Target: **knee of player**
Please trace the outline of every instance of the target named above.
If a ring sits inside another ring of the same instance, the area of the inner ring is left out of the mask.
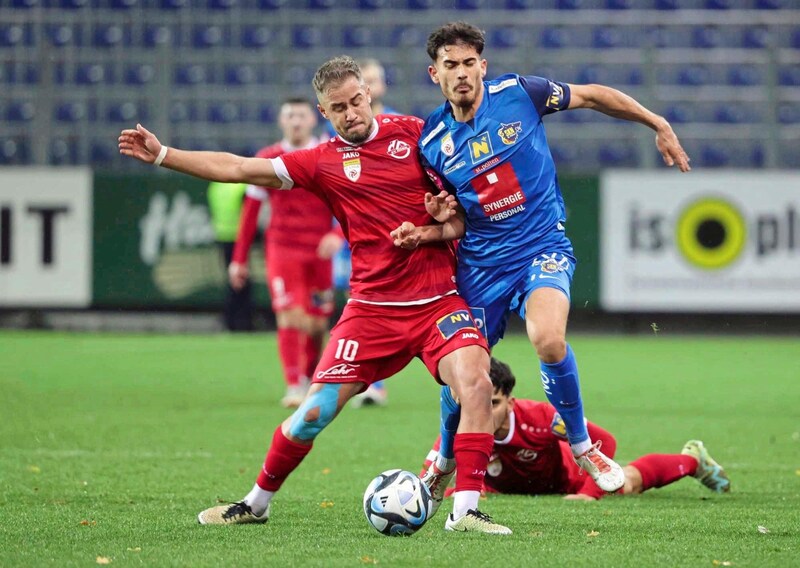
[[[325,385],[323,388],[309,395],[291,417],[289,427],[289,435],[304,441],[312,440],[332,421],[336,414],[338,402],[338,392],[340,385]]]
[[[490,406],[493,392],[493,387],[489,375],[481,370],[474,370],[464,377],[459,389],[459,401],[462,406],[482,405],[488,401]]]
[[[555,331],[542,331],[535,334],[533,338],[533,344],[536,350],[539,359],[547,363],[555,363],[561,361],[566,355],[566,341],[565,337],[562,333]]]

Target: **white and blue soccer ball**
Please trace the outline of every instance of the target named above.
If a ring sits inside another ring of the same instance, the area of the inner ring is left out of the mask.
[[[364,511],[368,521],[377,531],[388,536],[408,536],[413,534],[425,524],[430,513],[432,501],[429,490],[416,474],[400,469],[395,469],[382,472],[371,481],[365,492],[363,500]]]

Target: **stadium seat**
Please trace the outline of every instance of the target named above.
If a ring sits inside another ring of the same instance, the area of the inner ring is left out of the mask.
[[[274,34],[271,28],[264,26],[247,26],[242,29],[241,40],[241,46],[248,48],[262,48],[271,44],[274,39]]]
[[[40,0],[12,0],[11,6],[16,9],[28,9],[37,7],[41,4]]]
[[[239,122],[243,117],[241,108],[236,104],[232,102],[222,102],[209,105],[207,118],[210,122],[223,123],[228,123]]]
[[[110,0],[109,4],[112,9],[121,10],[126,10],[135,7],[139,4],[139,0]]]
[[[25,34],[24,29],[21,25],[14,24],[12,25],[4,25],[0,26],[0,47],[12,47],[24,44],[24,38]]]
[[[693,34],[692,47],[701,48],[705,49],[719,47],[722,43],[722,35],[716,26],[703,26],[694,29]]]
[[[582,8],[582,0],[556,0],[555,5],[556,8],[562,10],[574,10]]]
[[[57,104],[55,107],[55,119],[60,122],[77,122],[86,119],[88,116],[87,104],[82,101],[71,101]]]
[[[606,8],[612,10],[626,10],[631,8],[631,0],[606,0]]]
[[[724,145],[720,143],[706,143],[702,148],[700,157],[701,165],[707,167],[723,167],[729,165],[730,161],[730,156]]]
[[[390,34],[390,47],[402,47],[417,48],[421,45],[425,44],[426,38],[425,33],[417,26],[402,25],[393,28]]]
[[[112,103],[107,108],[106,117],[108,121],[120,123],[130,123],[134,121],[147,121],[147,113],[145,105],[140,105],[131,101],[125,101],[120,103]]]
[[[225,83],[229,85],[244,85],[256,83],[258,79],[257,70],[252,66],[244,64],[229,66],[225,69]]]
[[[195,85],[209,82],[210,78],[210,74],[208,70],[205,66],[198,64],[179,65],[175,72],[175,82],[179,85]]]
[[[533,0],[506,0],[505,7],[509,10],[527,10],[533,8]]]
[[[267,104],[262,104],[258,110],[258,118],[260,122],[267,124],[271,124],[275,123],[276,118],[276,114],[275,110],[271,105]]]
[[[733,103],[729,104],[721,104],[717,106],[714,116],[716,122],[722,123],[735,124],[749,122],[747,114],[741,103]]]
[[[123,28],[115,24],[110,25],[97,26],[94,31],[93,40],[93,45],[97,47],[112,47],[122,44],[124,37]]]
[[[35,117],[36,108],[33,102],[29,101],[12,101],[9,105],[6,111],[6,117],[9,122],[28,122]]]
[[[767,26],[749,26],[744,28],[742,42],[743,47],[749,48],[760,49],[769,47],[773,41],[772,35]]]
[[[568,46],[570,39],[570,33],[565,27],[545,27],[542,31],[540,42],[541,47],[549,49],[560,49]]]
[[[118,158],[119,154],[114,144],[108,140],[100,139],[96,139],[91,142],[90,147],[90,154],[89,159],[92,164],[107,164]]]
[[[290,85],[302,88],[307,88],[311,81],[315,70],[313,69],[299,65],[295,65],[285,70],[284,81]]]
[[[160,8],[164,10],[177,10],[182,9],[188,6],[189,4],[188,0],[160,0]]]
[[[635,150],[628,144],[620,142],[608,142],[602,144],[598,150],[597,157],[600,164],[605,167],[631,167],[635,166],[638,160]]]
[[[378,10],[386,7],[387,3],[387,0],[358,0],[358,8],[361,10]]]
[[[308,8],[314,10],[328,10],[335,7],[335,0],[308,0]]]
[[[359,48],[373,45],[374,41],[372,31],[374,28],[367,26],[345,26],[342,33],[341,45],[346,48]]]
[[[619,47],[622,42],[622,35],[619,29],[612,27],[598,27],[593,30],[592,37],[593,46],[597,48],[603,49]]]
[[[677,80],[679,84],[687,86],[701,86],[707,84],[710,78],[710,73],[707,67],[696,64],[683,67],[678,71]]]
[[[485,0],[455,0],[455,8],[458,10],[476,10],[484,8],[486,3]]]
[[[759,9],[768,9],[766,10],[780,9],[785,7],[785,3],[784,0],[756,0],[756,8]]]
[[[125,83],[129,85],[146,85],[153,81],[155,77],[155,68],[149,64],[134,64],[128,66],[125,72]]]
[[[407,7],[411,10],[426,10],[430,9],[432,4],[431,0],[408,0]]]
[[[52,165],[69,165],[79,163],[79,146],[77,137],[71,138],[55,138],[50,142],[48,154],[48,162]]]
[[[681,8],[679,0],[655,0],[655,8],[659,10],[677,10]]]
[[[81,64],[78,67],[75,74],[75,81],[77,84],[90,85],[95,85],[112,80],[109,71],[106,66],[97,63]]]
[[[676,104],[668,106],[663,112],[663,115],[669,122],[677,124],[686,123],[690,123],[695,121],[691,109],[694,108],[687,104]]]
[[[557,142],[555,143],[552,142],[549,144],[552,157],[556,163],[558,168],[566,168],[575,165],[578,159],[578,153],[576,148],[572,145],[568,143]]]
[[[258,0],[258,8],[262,10],[277,10],[281,8],[286,4],[286,0]]]
[[[60,7],[63,9],[80,9],[89,6],[90,3],[89,0],[60,0]]]
[[[160,25],[146,25],[144,32],[144,45],[147,47],[155,47],[163,45],[175,45],[174,39],[178,36],[174,34],[171,28],[165,25]]]
[[[493,29],[489,35],[489,42],[494,48],[501,49],[510,49],[518,47],[520,43],[520,33],[518,29],[510,26],[505,26]]]
[[[209,9],[214,10],[227,10],[237,6],[239,1],[235,0],[208,0],[208,5]]]
[[[64,24],[62,25],[55,25],[48,28],[47,33],[51,44],[55,46],[62,46],[76,42],[76,35],[72,26]]]
[[[750,64],[751,65],[734,65],[729,68],[727,75],[728,83],[735,86],[754,86],[764,84],[762,69],[758,66]]]
[[[295,26],[292,30],[292,45],[297,48],[304,49],[308,49],[316,47],[320,45],[322,41],[323,35],[322,31],[318,27],[308,26]]]
[[[706,0],[705,5],[707,9],[723,10],[727,10],[731,8],[731,0]]]
[[[202,49],[206,49],[218,46],[223,43],[223,31],[220,26],[212,25],[196,25],[193,30],[192,35],[192,44],[195,48]]]
[[[800,105],[792,103],[780,103],[777,109],[777,119],[782,124],[796,124],[800,123]]]

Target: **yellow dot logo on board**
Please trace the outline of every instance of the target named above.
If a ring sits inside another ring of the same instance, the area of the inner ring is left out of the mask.
[[[714,270],[724,268],[738,259],[746,244],[747,226],[744,218],[737,208],[729,202],[719,198],[703,198],[689,204],[680,214],[676,228],[676,238],[678,249],[688,262],[703,269]]]

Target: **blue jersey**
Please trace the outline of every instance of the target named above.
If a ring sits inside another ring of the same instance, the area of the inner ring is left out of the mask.
[[[457,122],[447,101],[428,117],[422,132],[420,146],[423,158],[444,180],[466,211],[466,233],[458,246],[459,263],[477,266],[495,266],[499,264],[525,262],[539,254],[559,251],[572,254],[572,247],[564,232],[565,208],[557,180],[554,163],[548,146],[542,121],[543,116],[568,107],[570,98],[569,85],[539,77],[508,74],[484,83],[484,97],[474,119],[465,123]]]

